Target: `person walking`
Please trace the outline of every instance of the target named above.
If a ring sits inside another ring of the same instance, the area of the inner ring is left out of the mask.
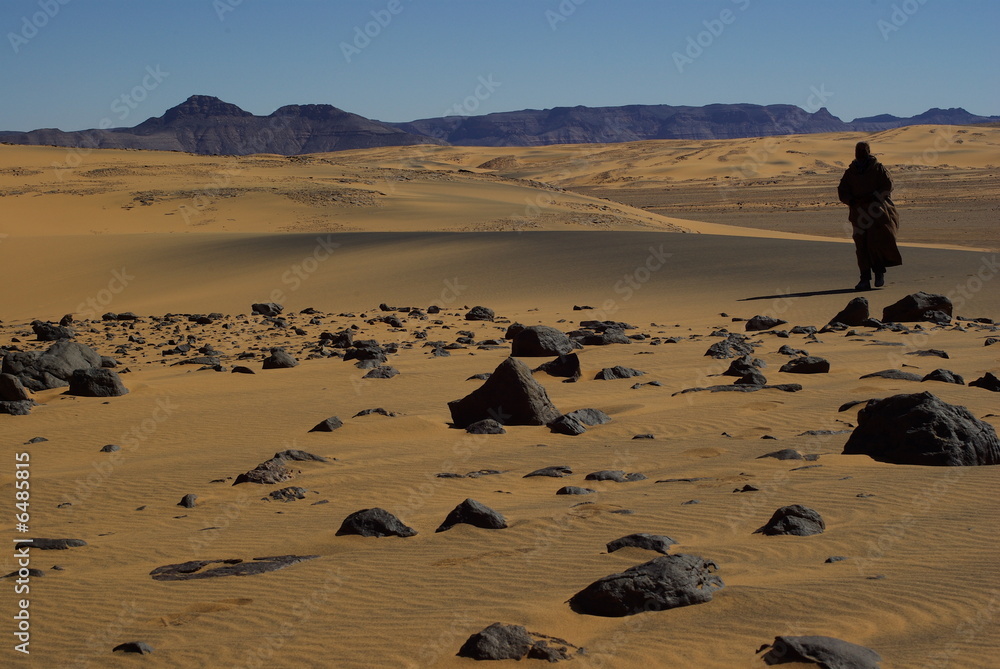
[[[897,211],[890,197],[893,185],[889,172],[871,153],[870,145],[864,141],[856,143],[855,159],[846,170],[838,186],[839,200],[850,208],[848,217],[852,227],[860,279],[854,290],[871,290],[872,271],[875,276],[875,287],[883,287],[886,268],[902,265],[902,259],[896,243],[896,239],[899,223]]]

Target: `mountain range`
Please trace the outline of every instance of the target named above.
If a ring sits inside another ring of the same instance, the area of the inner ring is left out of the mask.
[[[844,122],[824,108],[811,112],[792,105],[716,104],[704,106],[636,105],[609,107],[567,107],[494,113],[480,116],[450,116],[387,124],[327,105],[315,104],[283,106],[267,116],[258,116],[211,96],[193,95],[184,102],[133,127],[98,129],[67,132],[56,129],[41,129],[24,132],[0,132],[0,143],[98,148],[164,150],[216,155],[242,155],[261,153],[292,155],[393,146],[428,144],[471,146],[530,146],[573,143],[611,143],[656,139],[704,140],[850,131],[874,132],[910,125],[936,124],[965,125],[1000,121],[1000,116],[976,116],[961,108],[933,109],[907,119],[886,114]]]

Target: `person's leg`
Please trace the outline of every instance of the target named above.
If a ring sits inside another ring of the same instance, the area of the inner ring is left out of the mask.
[[[884,274],[885,276],[886,269],[885,267],[877,266],[874,269],[875,278],[874,287],[881,287],[885,285]]]
[[[855,229],[853,237],[860,276],[859,283],[855,286],[855,290],[867,290],[871,289],[871,268],[870,257],[867,246],[867,237],[864,230]]]

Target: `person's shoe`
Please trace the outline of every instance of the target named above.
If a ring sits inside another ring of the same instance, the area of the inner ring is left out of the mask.
[[[884,273],[876,273],[875,278],[874,287],[883,287],[885,284]]]
[[[872,289],[871,285],[870,280],[861,280],[854,288],[855,291],[868,291]]]

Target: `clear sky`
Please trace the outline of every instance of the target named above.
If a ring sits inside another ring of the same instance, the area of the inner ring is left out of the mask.
[[[813,110],[822,105],[844,120],[884,113],[907,117],[934,107],[963,107],[975,114],[1000,116],[1000,2],[994,0],[59,0],[0,0],[0,131],[52,127],[70,130],[96,127],[105,119],[113,126],[132,126],[196,94],[214,95],[256,114],[268,114],[284,104],[324,103],[383,121],[404,121],[459,112],[470,114],[572,105],[611,106],[631,104],[788,103]]]

